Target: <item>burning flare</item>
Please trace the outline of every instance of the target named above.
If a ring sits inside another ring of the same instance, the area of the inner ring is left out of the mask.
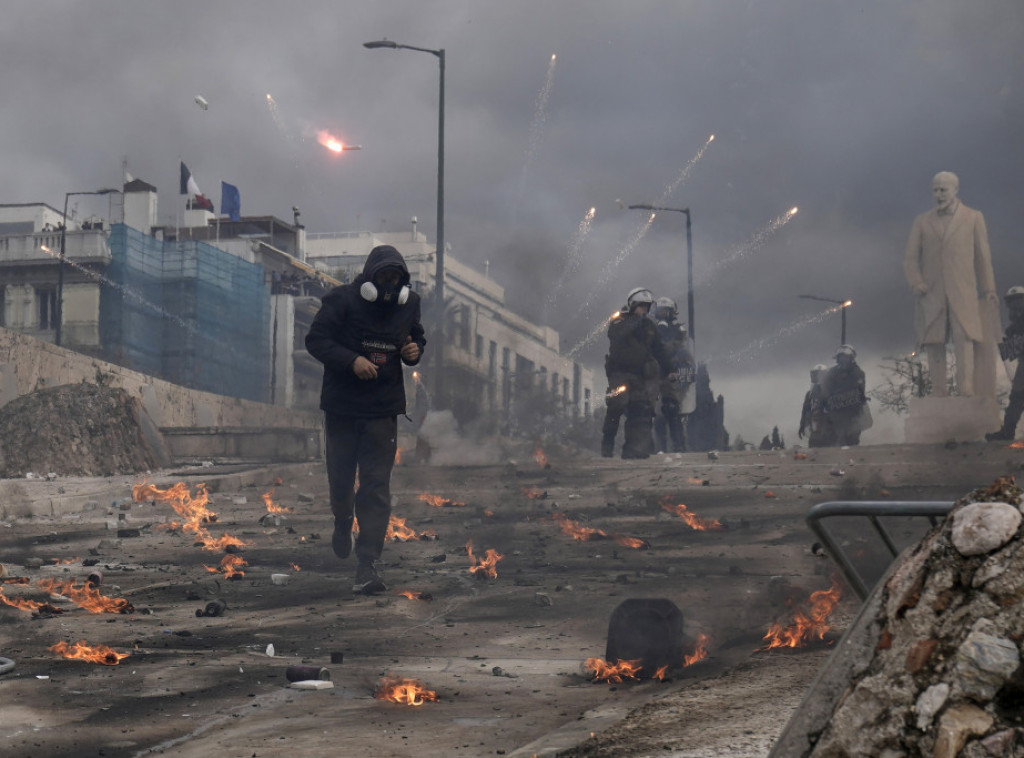
[[[121,660],[127,658],[129,654],[119,653],[104,645],[90,646],[84,639],[70,645],[62,640],[49,648],[50,651],[58,654],[67,659],[81,660],[104,665],[118,665]]]
[[[344,144],[325,130],[319,130],[317,134],[317,139],[318,143],[326,147],[333,152],[341,154],[345,148]]]
[[[809,596],[810,609],[805,613],[801,610],[794,610],[792,623],[785,627],[777,622],[772,624],[763,639],[767,641],[766,645],[757,649],[760,651],[778,648],[795,648],[804,646],[815,638],[821,640],[831,627],[827,620],[837,606],[841,596],[839,584],[834,582],[828,590],[816,591]]]
[[[421,501],[426,502],[430,505],[436,507],[464,507],[466,503],[451,500],[437,495],[433,495],[425,493],[421,493],[417,498]]]
[[[428,701],[435,702],[440,700],[437,693],[424,687],[418,680],[390,675],[384,675],[377,684],[373,697],[377,699],[414,706],[419,706]]]
[[[602,530],[582,526],[577,522],[562,514],[555,513],[552,518],[558,523],[561,532],[577,541],[585,541],[597,539],[604,539],[608,538],[608,534]]]
[[[660,504],[663,510],[672,514],[680,516],[691,528],[698,531],[711,530],[717,530],[722,528],[722,524],[716,519],[704,519],[690,512],[685,504],[672,504],[667,497],[662,499]]]
[[[495,550],[490,548],[487,549],[483,558],[474,555],[472,548],[472,539],[466,543],[467,554],[472,564],[469,569],[470,573],[474,575],[479,579],[493,579],[497,578],[496,564],[505,557]]]
[[[134,607],[128,600],[121,598],[109,598],[101,595],[98,589],[89,582],[80,587],[74,587],[74,580],[40,579],[37,584],[40,588],[51,594],[58,594],[68,598],[82,608],[93,613],[118,613],[125,614],[134,612]]]
[[[606,393],[606,398],[611,399],[620,395],[627,391],[627,385],[622,385],[611,390]]]
[[[600,658],[592,657],[585,660],[585,668],[594,672],[594,682],[606,681],[612,683],[621,683],[624,678],[637,679],[643,663],[640,659],[630,660],[620,660],[612,665]]]
[[[709,636],[703,633],[699,633],[695,645],[695,649],[692,655],[684,655],[683,666],[687,667],[707,657],[708,653],[708,644],[710,640]]]

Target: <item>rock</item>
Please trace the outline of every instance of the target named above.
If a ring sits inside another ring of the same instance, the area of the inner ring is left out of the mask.
[[[1020,655],[1016,645],[1008,639],[973,629],[956,653],[954,670],[958,678],[956,684],[966,695],[980,702],[986,702],[992,699],[1005,682],[1011,677],[1020,664]]]
[[[952,541],[958,552],[965,556],[981,555],[1003,546],[1015,535],[1022,518],[1021,512],[1015,507],[1004,503],[971,503],[956,512],[953,517],[952,534]]]
[[[980,741],[987,754],[996,758],[1000,758],[1011,755],[1010,750],[1012,748],[1016,735],[1016,729],[1006,729],[989,736]]]
[[[922,731],[927,731],[931,724],[934,717],[946,702],[950,691],[950,686],[944,682],[928,687],[918,698],[914,706],[914,710],[917,715],[917,728]]]
[[[534,595],[534,604],[543,607],[547,607],[552,606],[553,603],[551,598],[548,594],[541,592],[536,592]]]
[[[939,722],[938,735],[933,753],[933,758],[955,758],[967,741],[968,737],[982,735],[989,729],[993,722],[993,717],[977,707],[969,704],[961,704],[951,708],[942,715]]]
[[[905,665],[907,672],[913,675],[919,672],[927,663],[938,644],[938,640],[932,639],[918,641],[913,645],[907,655]]]
[[[308,503],[312,503],[315,499],[313,495],[306,493],[298,493],[297,498],[298,502]]]

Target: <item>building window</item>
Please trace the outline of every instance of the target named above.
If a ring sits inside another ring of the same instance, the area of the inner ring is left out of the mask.
[[[497,346],[495,341],[489,341],[488,374],[489,378],[493,380],[496,379],[497,361]]]
[[[477,334],[475,337],[475,357],[479,359],[483,357],[483,339],[482,335]]]
[[[57,321],[57,299],[55,290],[37,290],[36,294],[38,306],[39,324],[39,330],[55,330]]]
[[[552,372],[551,390],[552,394],[557,397],[559,389],[559,385],[560,381],[558,372]]]
[[[589,417],[591,410],[591,391],[589,388],[585,388],[584,393],[584,415]]]

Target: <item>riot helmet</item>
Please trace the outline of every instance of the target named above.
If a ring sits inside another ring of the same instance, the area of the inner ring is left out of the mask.
[[[627,311],[632,312],[637,306],[642,305],[652,306],[654,302],[654,298],[651,292],[647,289],[642,287],[632,289],[627,296]]]
[[[678,309],[676,303],[671,298],[665,297],[659,297],[655,302],[655,315],[658,320],[667,322],[675,319],[678,315]]]

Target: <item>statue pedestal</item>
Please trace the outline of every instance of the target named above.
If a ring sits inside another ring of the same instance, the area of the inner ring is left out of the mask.
[[[908,416],[905,422],[905,442],[910,444],[942,443],[953,439],[960,442],[983,441],[985,433],[997,430],[1002,422],[998,403],[994,398],[981,396],[967,397],[961,396],[939,397],[930,396],[922,398],[911,398],[908,404]]]

